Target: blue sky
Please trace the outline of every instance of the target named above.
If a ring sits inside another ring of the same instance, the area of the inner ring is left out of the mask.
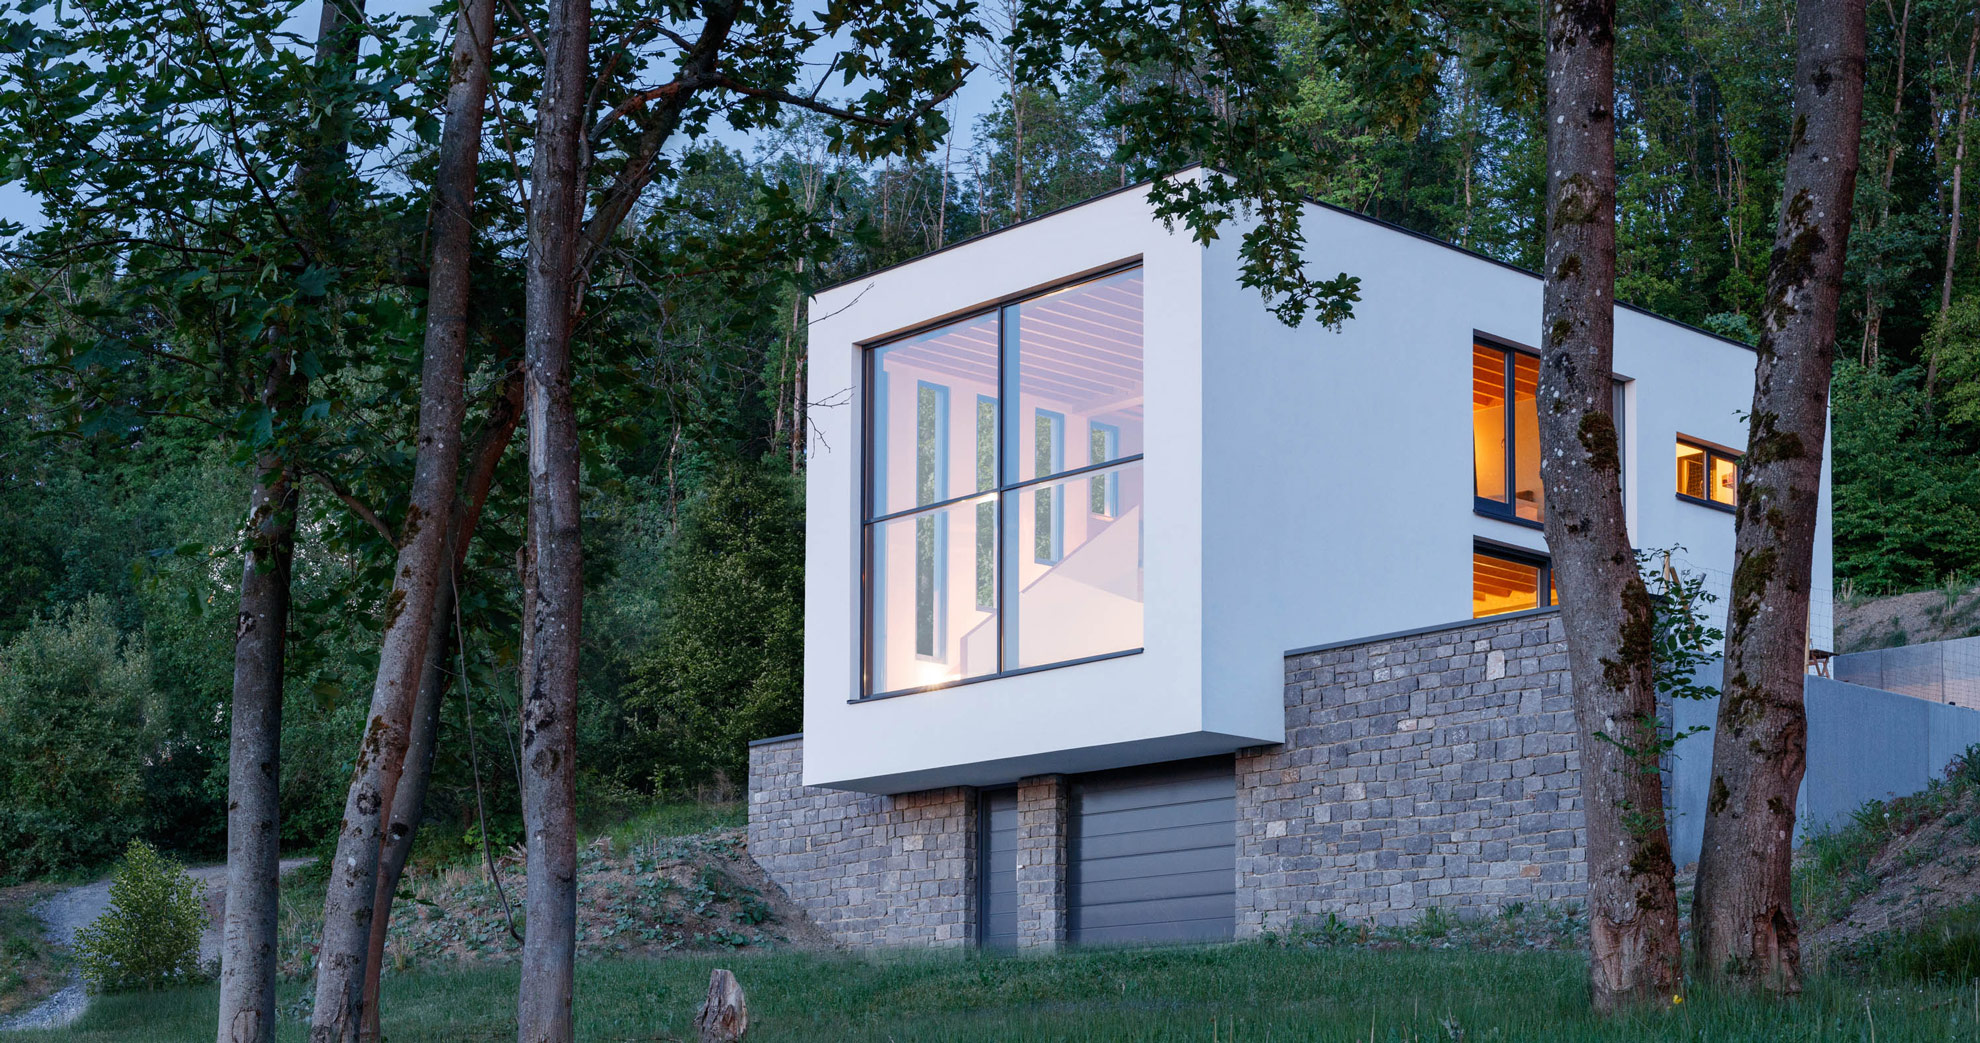
[[[980,67],[971,77],[969,82],[951,101],[951,121],[956,129],[954,147],[958,157],[967,152],[977,118],[992,109],[1001,91],[990,69]],[[35,199],[18,184],[0,185],[0,219],[32,226],[39,223],[39,208]],[[366,9],[373,15],[386,16],[422,13],[430,9],[432,0],[370,0]],[[734,131],[718,122],[711,128],[717,139],[749,156],[755,157],[760,140]],[[290,23],[291,30],[304,38],[312,36],[320,14],[320,2],[309,2],[299,8]],[[836,79],[827,85],[821,96],[829,99],[838,85]],[[822,69],[830,48],[821,46],[818,67]]]

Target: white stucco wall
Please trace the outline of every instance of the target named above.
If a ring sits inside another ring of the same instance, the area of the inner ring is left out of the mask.
[[[806,784],[897,792],[937,785],[1002,783],[1032,772],[1089,770],[1224,750],[1277,735],[1206,734],[1201,683],[1201,366],[1202,250],[1151,220],[1140,193],[1119,194],[826,291],[812,301],[808,381],[814,432],[807,475],[807,581],[805,684]],[[1139,257],[1145,282],[1144,610],[1142,654],[855,703],[860,688],[860,498],[861,345],[927,322]]]
[[[1363,298],[1341,331],[1284,327],[1239,280],[1236,228],[1205,250],[1152,220],[1141,193],[1128,191],[825,291],[812,301],[808,388],[814,427],[808,482],[805,783],[892,793],[938,785],[1003,783],[1038,772],[1088,770],[1240,748],[1283,738],[1283,654],[1287,649],[1454,621],[1470,616],[1474,537],[1545,551],[1541,532],[1473,512],[1469,357],[1475,331],[1529,346],[1539,343],[1541,287],[1538,278],[1384,226],[1314,206],[1307,227],[1309,262],[1318,274],[1358,274]],[[1145,270],[1145,652],[1131,656],[860,703],[860,345],[1007,297],[1138,257]],[[1755,355],[1741,347],[1637,312],[1618,312],[1616,371],[1628,380],[1624,429],[1628,516],[1639,547],[1685,546],[1680,562],[1724,593],[1732,563],[1733,516],[1675,498],[1674,440],[1678,433],[1741,447]],[[1824,609],[1831,584],[1826,486],[1813,584]],[[1817,612],[1815,644],[1828,647],[1828,612]]]
[[[1517,344],[1539,345],[1542,285],[1538,277],[1354,216],[1311,205],[1306,229],[1310,269],[1321,277],[1344,271],[1361,278],[1361,300],[1340,331],[1285,327],[1239,281],[1235,233],[1209,248],[1204,267],[1204,678],[1213,726],[1241,730],[1279,712],[1284,650],[1467,619],[1471,614],[1473,546],[1477,537],[1545,553],[1541,531],[1474,512],[1470,368],[1474,331]],[[1676,435],[1743,448],[1756,355],[1746,348],[1640,311],[1617,310],[1615,372],[1625,380],[1624,453],[1626,510],[1634,543],[1643,550],[1682,547],[1673,564],[1704,576],[1724,612],[1733,560],[1734,515],[1676,498]],[[1830,530],[1826,472],[1815,568],[1814,643],[1830,648]]]

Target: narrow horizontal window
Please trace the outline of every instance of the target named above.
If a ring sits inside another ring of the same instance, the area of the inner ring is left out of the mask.
[[[1558,604],[1549,561],[1544,555],[1515,554],[1474,546],[1473,563],[1473,618],[1534,609],[1546,605]]]

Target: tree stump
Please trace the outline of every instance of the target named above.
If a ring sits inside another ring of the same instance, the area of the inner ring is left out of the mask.
[[[748,1029],[748,1016],[744,992],[733,974],[725,969],[716,969],[711,974],[706,1000],[694,1020],[700,1043],[736,1043],[744,1038]]]

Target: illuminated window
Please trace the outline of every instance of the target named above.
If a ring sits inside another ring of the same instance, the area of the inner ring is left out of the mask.
[[[891,694],[1140,650],[1142,639],[1142,272],[1136,268],[1074,284],[874,347],[868,353],[866,517],[865,526],[866,694]]]
[[[1534,609],[1541,606],[1543,591],[1548,605],[1558,604],[1551,568],[1545,556],[1481,545],[1474,547],[1473,564],[1474,575],[1473,618]]]
[[[1537,394],[1539,363],[1534,355],[1484,343],[1474,343],[1473,355],[1474,495],[1479,512],[1535,523],[1544,520],[1544,493],[1540,484]]]
[[[1682,499],[1727,510],[1733,509],[1737,503],[1738,477],[1737,453],[1723,448],[1679,440],[1676,444],[1676,494]]]

